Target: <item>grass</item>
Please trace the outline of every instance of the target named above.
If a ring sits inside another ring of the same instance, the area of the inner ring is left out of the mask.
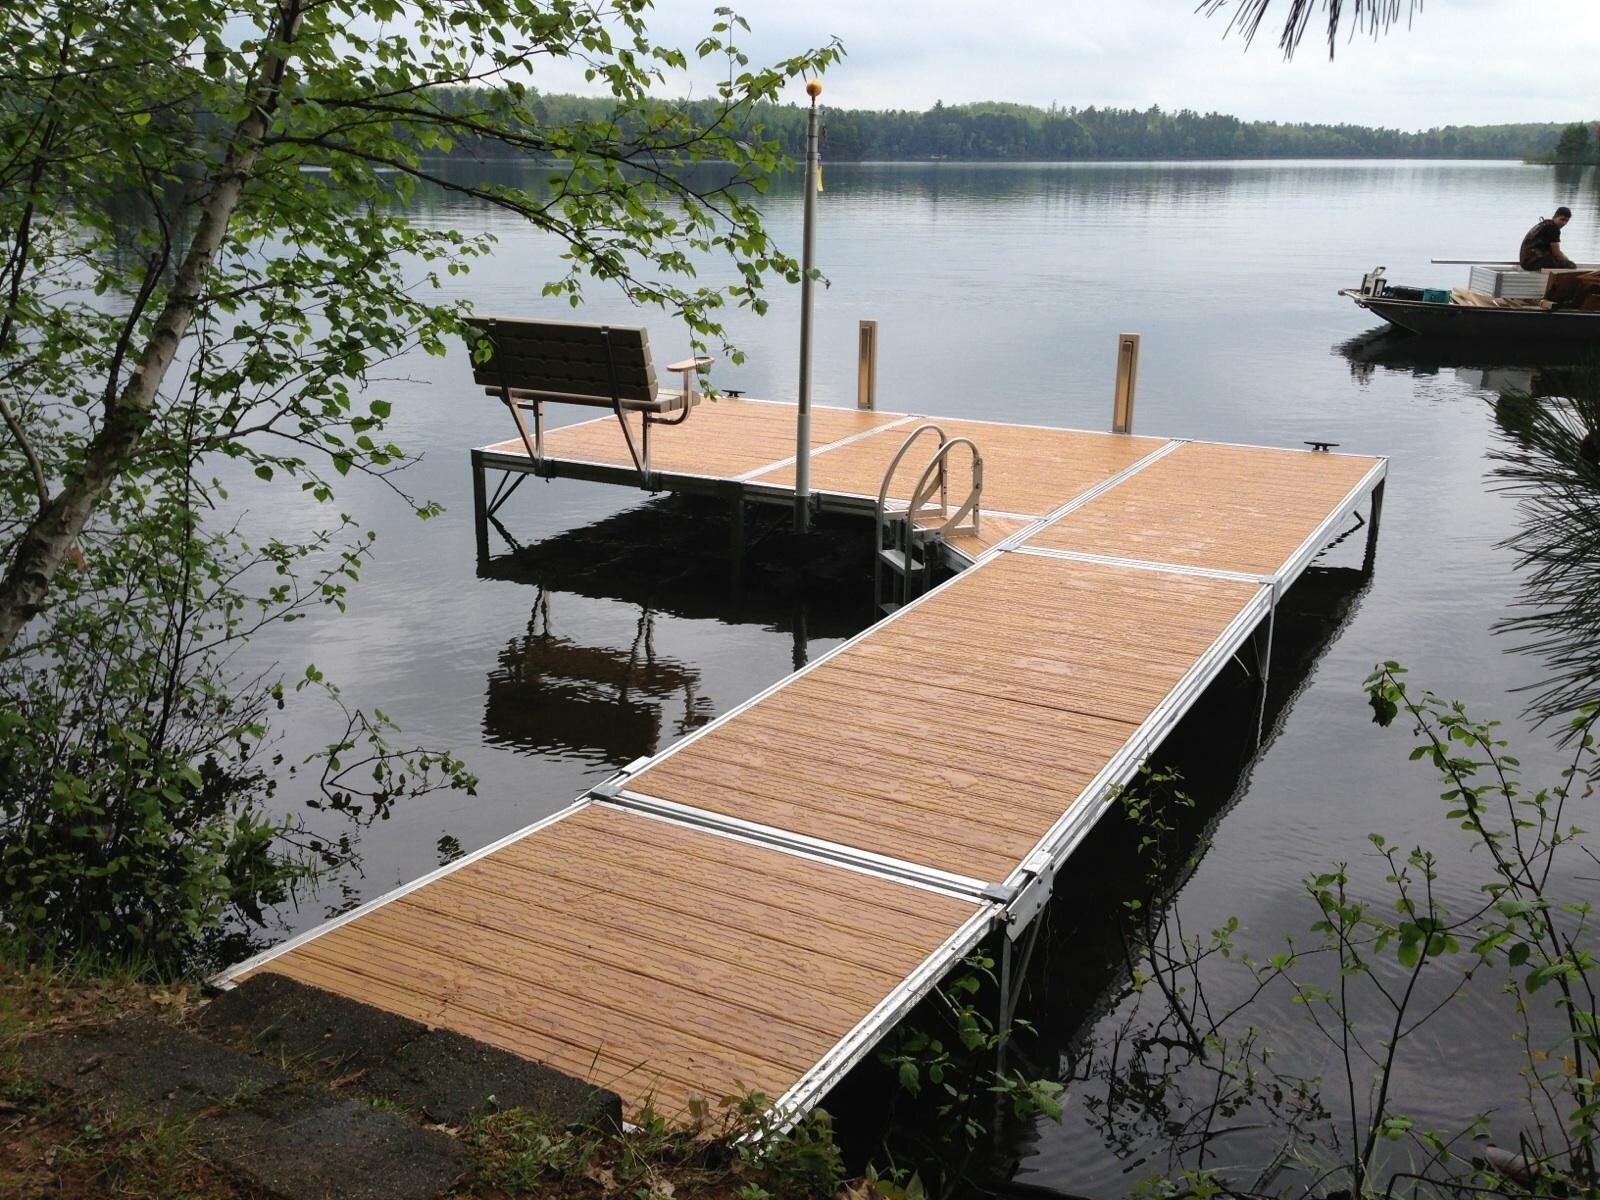
[[[137,969],[99,976],[80,969],[19,966],[0,949],[0,1195],[9,1200],[100,1200],[253,1200],[257,1193],[214,1171],[197,1150],[190,1119],[150,1120],[115,1118],[76,1106],[21,1069],[18,1048],[25,1038],[64,1033],[135,1014],[182,1020],[198,1003],[190,987],[144,984]],[[697,1108],[692,1125],[672,1125],[646,1112],[627,1132],[563,1129],[541,1114],[520,1109],[481,1115],[460,1128],[441,1131],[459,1139],[473,1167],[472,1179],[451,1200],[508,1200],[513,1197],[584,1200],[619,1197],[641,1200],[793,1200],[834,1195],[844,1175],[825,1115],[816,1114],[791,1132],[753,1142],[740,1139],[761,1129],[762,1098],[749,1097]],[[372,1099],[374,1107],[400,1111],[389,1101]]]
[[[217,1175],[191,1147],[188,1121],[115,1119],[73,1108],[19,1068],[17,1050],[23,1038],[92,1026],[131,1012],[180,1014],[188,1000],[187,988],[152,987],[136,982],[137,971],[95,977],[71,968],[18,967],[0,956],[0,1194],[11,1200],[83,1200],[118,1197],[170,1200],[243,1200],[250,1195]]]
[[[756,1098],[725,1101],[717,1113],[702,1105],[692,1126],[672,1126],[647,1111],[627,1133],[561,1129],[540,1114],[519,1110],[486,1115],[472,1122],[462,1135],[474,1163],[479,1183],[470,1196],[553,1196],[573,1200],[617,1196],[648,1200],[695,1197],[735,1200],[799,1200],[807,1196],[833,1196],[844,1179],[842,1165],[825,1114],[814,1115],[790,1133],[751,1142],[744,1136],[757,1131],[764,1102]]]

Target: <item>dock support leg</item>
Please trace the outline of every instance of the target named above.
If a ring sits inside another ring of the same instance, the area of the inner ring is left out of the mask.
[[[1000,967],[998,972],[999,992],[999,1006],[996,1025],[996,1073],[1003,1073],[1005,1068],[1007,1043],[1009,1039],[1009,1023],[1013,1005],[1012,999],[1013,941],[1003,930]]]
[[[1014,1008],[1013,993],[1013,942],[1008,930],[1001,929],[1001,958],[998,974],[999,993],[997,1018],[995,1030],[995,1071],[997,1080],[1004,1077],[1010,1034],[1010,1019]],[[1003,1146],[1004,1138],[1003,1132],[1005,1116],[1004,1099],[997,1091],[991,1117],[991,1134],[994,1150],[998,1153]]]
[[[1270,665],[1275,627],[1277,597],[1275,593],[1265,623],[1265,637],[1264,646],[1258,650],[1260,669],[1260,698],[1258,710],[1257,750],[1264,741],[1265,717],[1268,700],[1270,677]]]
[[[1386,480],[1380,480],[1371,494],[1367,537],[1362,570],[1364,575],[1370,575],[1374,568],[1376,548],[1379,530]]]
[[[1010,928],[1001,931],[1001,959],[997,973],[999,988],[998,1017],[996,1026],[995,1067],[997,1076],[1003,1075],[1006,1069],[1008,1048],[1021,991],[1044,921],[1042,915],[1036,915],[1020,938],[1020,952],[1016,951]],[[991,1131],[996,1151],[1004,1147],[1005,1102],[997,1092]]]
[[[795,605],[792,635],[792,660],[793,670],[798,671],[807,666],[809,661],[809,647],[807,613],[805,600],[798,600]]]
[[[478,450],[472,450],[471,455],[473,494],[473,515],[477,557],[480,562],[489,558],[488,521],[485,470],[481,454]]]
[[[1004,1071],[1005,1053],[1016,1011],[1020,1001],[1020,988],[1028,970],[1043,922],[1041,917],[1035,916],[1025,932],[1019,935],[1022,945],[1018,954],[1013,951],[1014,941],[1008,930],[1003,932],[1000,969],[998,973],[999,989],[999,1008],[996,1032],[998,1036],[996,1070]]]
[[[746,543],[745,510],[745,502],[741,494],[734,494],[730,500],[730,555],[736,565],[744,557]]]

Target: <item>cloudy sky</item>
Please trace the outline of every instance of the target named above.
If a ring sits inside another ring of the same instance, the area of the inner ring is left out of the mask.
[[[1328,62],[1319,11],[1294,61],[1285,64],[1275,44],[1286,0],[1277,0],[1253,46],[1227,31],[1229,11],[1209,18],[1196,13],[1194,0],[748,0],[732,1],[753,27],[746,44],[758,60],[769,60],[838,35],[849,56],[825,78],[825,102],[841,107],[922,109],[932,105],[998,98],[1039,105],[1189,108],[1255,119],[1355,123],[1413,130],[1442,125],[1600,119],[1600,0],[1430,0],[1407,21],[1403,1],[1400,22],[1375,41],[1368,35],[1340,41],[1334,61]],[[700,0],[658,0],[649,27],[659,39],[689,47],[708,28],[716,4]]]

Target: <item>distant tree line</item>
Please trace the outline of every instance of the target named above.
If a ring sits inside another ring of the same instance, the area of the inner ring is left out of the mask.
[[[1535,153],[1528,156],[1529,161],[1559,164],[1590,164],[1600,162],[1600,123],[1595,123],[1593,127],[1585,123],[1574,123],[1561,129],[1553,149],[1544,153]]]
[[[1587,125],[1521,124],[1440,127],[1418,132],[1344,124],[1249,122],[1229,115],[1188,110],[1036,107],[1002,101],[958,105],[937,104],[925,111],[824,108],[824,156],[831,161],[924,161],[928,160],[1021,161],[1258,158],[1460,158],[1586,161],[1593,152]],[[804,154],[805,107],[768,104],[746,114],[795,157]],[[550,93],[533,99],[534,108],[553,125],[608,119],[605,100]],[[697,121],[714,121],[714,104],[692,100],[683,105]],[[456,138],[451,153],[473,155],[479,150],[470,136]],[[464,107],[480,102],[465,88],[460,94]]]
[[[957,106],[936,105],[925,112],[830,111],[827,115],[827,154],[832,159],[1105,160],[1250,158],[1516,158],[1553,148],[1560,131],[1557,125],[1450,126],[1414,133],[1349,124],[1249,122],[1222,113],[1104,108],[1038,108],[1014,104],[982,103]],[[785,127],[782,141],[791,142]]]

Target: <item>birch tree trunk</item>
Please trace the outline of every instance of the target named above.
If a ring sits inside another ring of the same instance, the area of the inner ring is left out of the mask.
[[[279,105],[284,77],[304,11],[303,0],[291,0],[281,8],[276,28],[261,50],[246,114],[233,133],[227,153],[212,174],[210,188],[193,235],[164,304],[129,380],[108,408],[106,420],[87,448],[81,468],[67,479],[20,536],[0,586],[0,656],[9,650],[33,617],[44,608],[54,576],[73,551],[97,504],[127,467],[152,420],[159,391],[193,319],[209,271],[223,243],[230,220],[258,158],[261,145]]]

